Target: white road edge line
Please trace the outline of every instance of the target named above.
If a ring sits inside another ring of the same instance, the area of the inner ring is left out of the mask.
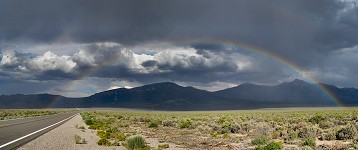
[[[9,142],[0,146],[0,149],[11,144],[23,139],[30,136],[42,131],[54,126],[63,122],[71,118],[72,117],[76,116],[77,115],[79,114],[74,114],[76,115],[73,115],[67,118],[56,123],[41,129],[31,133],[19,138]]]

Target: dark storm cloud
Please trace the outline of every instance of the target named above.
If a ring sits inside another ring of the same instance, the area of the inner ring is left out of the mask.
[[[345,86],[358,86],[358,83],[350,82],[358,72],[356,65],[356,58],[352,51],[357,51],[358,39],[358,15],[357,2],[348,0],[315,1],[309,0],[252,0],[248,1],[232,0],[197,0],[193,1],[165,0],[150,1],[130,0],[63,0],[59,1],[39,0],[26,1],[22,0],[5,0],[0,2],[0,47],[1,53],[0,76],[13,76],[17,78],[40,80],[51,80],[74,79],[85,75],[93,77],[106,78],[117,78],[145,83],[164,81],[198,82],[205,83],[216,81],[232,83],[244,82],[271,83],[301,76],[297,72],[282,64],[275,62],[274,58],[267,58],[249,50],[243,50],[240,46],[228,48],[226,44],[214,41],[228,41],[244,43],[279,55],[309,71],[314,73],[324,82]],[[21,45],[23,42],[29,46],[73,43],[86,45],[82,50],[75,49],[60,53],[55,49],[42,50],[35,55],[16,50],[8,51],[5,45]],[[147,47],[137,48],[147,43],[160,46],[160,42],[168,43],[167,46],[151,48]],[[353,49],[348,52],[343,50],[348,48]]]
[[[292,1],[270,1],[260,0],[246,1],[228,0],[219,2],[215,0],[179,1],[158,0],[154,2],[150,1],[128,0],[113,1],[105,0],[101,1],[91,0],[70,0],[58,1],[38,0],[32,1],[13,0],[0,2],[0,37],[1,41],[27,39],[42,42],[52,42],[65,40],[81,42],[115,41],[121,43],[133,43],[146,41],[197,38],[218,38],[235,40],[259,46],[273,51],[277,51],[288,57],[294,57],[291,52],[319,50],[323,51],[332,50],[357,43],[357,38],[353,37],[358,33],[357,9],[349,10],[349,15],[341,13],[349,4],[338,1],[308,1],[304,0]],[[299,57],[305,57],[300,52]]]
[[[0,91],[1,91],[0,95],[7,94],[5,95],[14,94],[30,94],[41,93],[45,93],[44,91],[48,90],[48,89],[53,87],[55,83],[51,82],[43,82],[31,81],[27,81],[16,79],[9,77],[1,77],[0,75],[0,81],[2,86],[0,86]]]
[[[143,67],[153,67],[157,65],[159,63],[157,61],[153,60],[149,60],[144,62],[141,64]]]

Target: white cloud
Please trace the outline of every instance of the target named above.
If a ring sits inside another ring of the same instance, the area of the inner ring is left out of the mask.
[[[162,75],[170,73],[181,74],[186,77],[197,77],[201,75],[205,76],[209,73],[213,76],[221,77],[229,72],[230,74],[248,71],[253,67],[252,57],[235,52],[228,54],[224,52],[219,52],[207,51],[204,55],[198,52],[195,48],[183,46],[178,46],[172,45],[171,48],[168,44],[164,47],[153,50],[153,46],[149,46],[151,54],[141,53],[146,51],[146,47],[140,46],[141,50],[135,49],[139,47],[125,46],[117,43],[107,42],[99,43],[85,44],[74,46],[79,48],[76,52],[66,55],[58,55],[51,51],[48,51],[41,55],[32,54],[32,58],[26,55],[26,57],[21,56],[26,54],[14,52],[7,54],[3,53],[4,57],[1,61],[1,66],[8,64],[13,64],[12,71],[36,76],[33,78],[40,77],[39,80],[44,80],[52,78],[59,79],[68,77],[73,78],[89,70],[94,67],[99,67],[105,72],[93,72],[94,76],[98,77],[135,79],[132,75],[144,76],[149,75],[151,78],[155,73],[160,79]],[[148,61],[152,61],[152,64],[148,66],[142,64]],[[5,58],[6,54],[10,57]],[[61,71],[59,74],[55,71]]]
[[[15,51],[11,50],[10,51],[6,51],[2,53],[2,58],[0,64],[0,65],[5,66],[10,66],[19,64],[18,58],[15,55]]]
[[[66,73],[72,72],[76,65],[76,63],[75,62],[71,60],[70,56],[62,55],[64,56],[59,56],[50,51],[47,52],[43,54],[45,55],[35,57],[27,62],[27,68],[30,70],[44,71],[55,70],[60,70],[65,72]]]

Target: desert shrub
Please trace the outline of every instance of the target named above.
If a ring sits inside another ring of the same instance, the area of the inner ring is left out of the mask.
[[[219,131],[221,127],[219,125],[215,124],[211,125],[210,126],[213,132],[214,131]]]
[[[238,133],[239,132],[241,128],[240,124],[232,124],[231,127],[231,133]]]
[[[272,142],[270,143],[264,147],[264,150],[282,150],[283,148],[283,143],[281,142]]]
[[[118,119],[121,119],[125,117],[121,115],[116,115],[117,120]]]
[[[315,138],[317,134],[317,129],[312,127],[305,127],[303,128],[299,131],[298,136],[301,138]]]
[[[86,142],[85,138],[81,138],[79,135],[75,135],[74,137],[76,145],[77,144],[85,144]]]
[[[263,146],[259,146],[255,147],[255,150],[265,150],[265,147]]]
[[[326,119],[321,115],[314,115],[316,116],[311,117],[308,121],[314,124],[317,124]]]
[[[315,139],[311,138],[308,139],[307,139],[303,142],[303,146],[309,146],[313,148],[316,146],[316,142]]]
[[[99,130],[97,132],[97,136],[98,136],[104,139],[108,139],[109,137],[109,133],[108,135],[105,131]]]
[[[123,133],[121,133],[117,135],[116,138],[117,139],[120,141],[124,141],[126,138],[125,134]]]
[[[298,137],[298,133],[296,132],[290,132],[287,137],[287,140],[291,141],[297,139]]]
[[[259,122],[261,123],[257,123],[254,129],[254,132],[252,134],[255,136],[260,135],[269,136],[269,135],[272,131],[273,130],[271,126],[268,123],[264,122]]]
[[[353,144],[358,144],[358,138],[354,139],[353,142],[352,140]]]
[[[336,133],[336,138],[339,140],[343,140],[352,139],[357,136],[358,132],[357,134],[357,129],[352,124],[348,124],[346,127],[340,130]]]
[[[87,128],[90,129],[100,129],[101,127],[102,126],[98,124],[95,124],[91,125]]]
[[[281,132],[280,131],[276,131],[271,134],[272,139],[277,139],[281,136]]]
[[[229,136],[229,134],[228,133],[224,133],[223,136],[223,138],[228,138]]]
[[[335,140],[336,138],[336,133],[334,132],[330,131],[327,133],[323,133],[321,137],[321,140]]]
[[[249,122],[244,122],[240,124],[241,128],[242,131],[249,132],[251,129],[251,123]]]
[[[96,143],[99,145],[104,145],[109,146],[112,144],[106,139],[102,138]]]
[[[227,121],[227,118],[225,117],[220,117],[220,119],[218,121],[219,124],[221,124],[226,121]]]
[[[210,134],[212,138],[217,138],[217,136],[218,136],[216,132],[213,132],[211,133]]]
[[[319,127],[323,129],[327,129],[331,128],[335,126],[334,123],[333,123],[329,121],[324,121],[319,123]]]
[[[313,150],[313,148],[309,146],[304,146],[303,145],[302,150]]]
[[[191,127],[192,124],[190,120],[184,120],[180,122],[179,127],[179,128],[183,129],[181,128],[187,128]]]
[[[149,122],[152,120],[150,118],[142,117],[139,117],[135,118],[135,121],[140,122]]]
[[[264,136],[259,136],[255,137],[254,139],[252,139],[251,143],[254,145],[263,145],[267,143],[268,141],[268,139]]]
[[[162,123],[163,126],[167,126],[174,127],[176,126],[176,121],[174,120],[164,120]]]
[[[135,137],[128,139],[127,144],[127,148],[131,150],[143,148],[145,147],[145,141],[143,137],[139,136],[135,136]]]
[[[151,128],[157,128],[158,127],[158,123],[156,122],[151,122],[148,127]]]
[[[158,145],[158,149],[164,149],[169,148],[169,144],[160,144],[162,145]]]
[[[88,125],[93,125],[93,120],[90,118],[86,118],[85,120],[85,124]]]
[[[221,122],[221,127],[220,131],[222,134],[226,133],[231,132],[231,123],[227,121],[226,121],[222,123]]]
[[[210,127],[209,127],[205,125],[200,125],[196,128],[201,132],[204,133],[208,133],[210,131]]]

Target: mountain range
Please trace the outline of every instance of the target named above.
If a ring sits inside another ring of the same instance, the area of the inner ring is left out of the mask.
[[[21,94],[11,95],[0,95],[0,109],[29,108],[80,108],[103,107],[128,108],[162,110],[221,110],[244,109],[269,108],[286,107],[309,107],[332,106],[337,106],[341,105],[348,106],[354,106],[358,105],[358,89],[352,88],[339,88],[335,86],[322,83],[313,84],[297,79],[291,82],[285,82],[277,85],[271,86],[258,85],[247,83],[234,87],[218,91],[211,92],[190,87],[185,87],[169,82],[156,83],[130,89],[122,88],[101,92],[87,97],[77,98],[69,98],[58,95],[44,94],[39,94],[25,95]]]

